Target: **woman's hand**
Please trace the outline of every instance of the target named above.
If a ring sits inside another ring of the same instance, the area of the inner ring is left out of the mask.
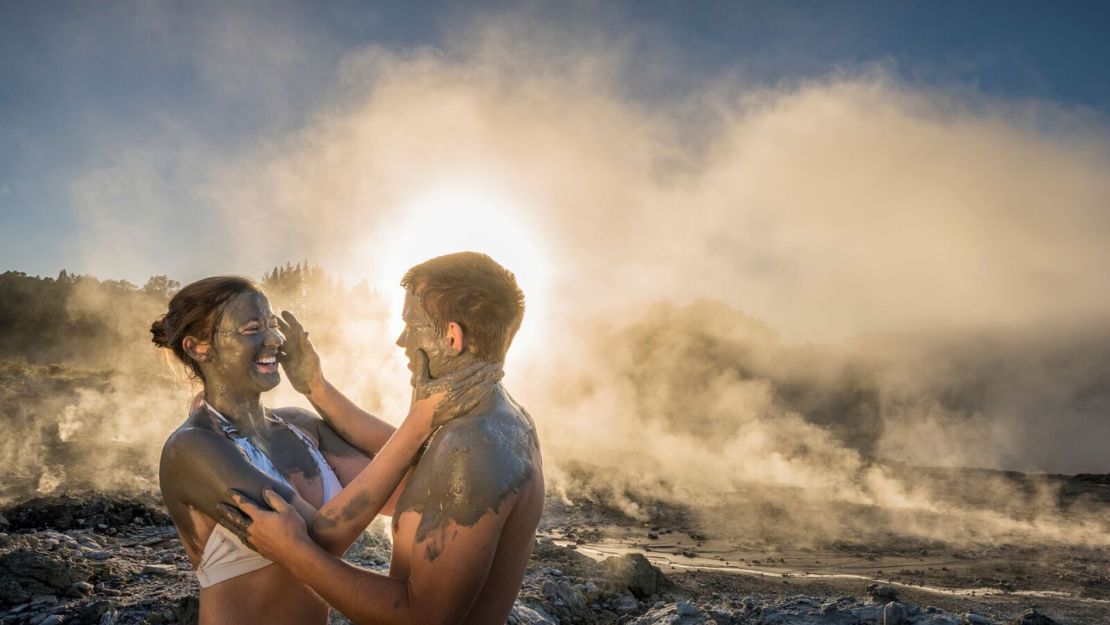
[[[424,350],[418,350],[412,379],[413,389],[412,403],[410,407],[410,416],[430,418],[431,427],[435,428],[455,418],[466,414],[472,410],[495,389],[504,374],[501,364],[479,362],[460,370],[435,379],[430,378],[428,358]]]
[[[286,340],[279,354],[279,361],[294,389],[303,394],[308,395],[324,380],[320,358],[308,337],[308,333],[290,311],[283,311],[278,323]]]
[[[272,561],[287,565],[299,549],[314,545],[307,532],[304,520],[296,510],[272,489],[267,488],[262,491],[265,502],[272,510],[267,510],[239,491],[231,489],[225,495],[235,503],[235,507],[219,503],[220,509],[236,535],[262,556]]]

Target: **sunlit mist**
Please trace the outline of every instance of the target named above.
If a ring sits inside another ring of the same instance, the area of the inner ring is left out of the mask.
[[[529,350],[534,344],[540,319],[545,315],[545,301],[549,285],[549,262],[542,244],[541,233],[523,217],[520,201],[499,190],[491,183],[470,179],[438,181],[414,195],[398,214],[404,216],[399,222],[367,237],[364,253],[367,264],[377,262],[378,266],[370,278],[376,288],[390,295],[392,328],[395,336],[402,329],[401,314],[404,294],[397,285],[407,269],[429,258],[459,251],[479,251],[488,255],[514,273],[526,297],[527,312],[511,353]]]

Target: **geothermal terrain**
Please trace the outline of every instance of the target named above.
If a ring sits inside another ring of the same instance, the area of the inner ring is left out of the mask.
[[[934,510],[817,499],[792,487],[759,485],[691,498],[592,489],[583,478],[603,469],[579,465],[576,478],[553,487],[511,623],[958,624],[1110,624],[1110,556],[1098,519],[1110,518],[1110,475],[1053,476],[966,469],[927,469],[891,462],[883,471],[918,490],[929,488]],[[74,435],[96,412],[117,410],[113,397],[133,390],[113,391],[102,374],[64,366],[8,363],[0,369],[7,431],[0,525],[0,623],[46,625],[69,623],[194,623],[197,615],[197,584],[155,489],[152,471],[157,449],[121,430],[106,436]],[[379,520],[347,554],[349,561],[384,572],[390,547]],[[34,458],[19,452],[19,441],[35,441]],[[1003,531],[1000,519],[1010,519],[1013,527]]]

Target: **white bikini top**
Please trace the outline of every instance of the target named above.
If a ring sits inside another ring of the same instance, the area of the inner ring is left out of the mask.
[[[226,580],[266,567],[273,563],[248,547],[234,534],[217,523],[208,539],[196,572],[200,587],[205,588]],[[215,423],[257,469],[292,488],[288,481],[271,460],[253,441],[241,435],[230,421],[209,404],[204,402]],[[327,502],[341,491],[342,487],[334,471],[323,456],[315,442],[299,428],[290,424],[268,410],[268,418],[292,431],[305,445],[318,466],[323,485],[323,502]]]

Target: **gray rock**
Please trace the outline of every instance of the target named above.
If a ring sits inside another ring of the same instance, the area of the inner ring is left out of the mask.
[[[899,602],[894,601],[886,604],[883,611],[883,625],[904,625],[907,621],[907,611],[905,606]]]
[[[156,564],[145,564],[141,571],[142,574],[161,575],[169,575],[176,572],[176,567]]]
[[[558,619],[546,613],[542,608],[523,605],[518,603],[514,605],[507,622],[507,625],[559,625]]]
[[[109,551],[99,550],[88,550],[83,552],[84,557],[91,560],[99,561],[103,561],[111,558],[113,554]]]
[[[53,614],[48,616],[44,619],[38,622],[38,625],[60,625],[63,621],[63,617],[57,614]]]
[[[85,594],[89,594],[94,591],[94,587],[91,583],[84,581],[80,581],[73,584],[73,588],[79,592]]]
[[[562,601],[563,603],[572,614],[581,614],[589,610],[585,596],[566,581],[561,580],[555,584],[556,598]]]
[[[867,590],[873,600],[880,603],[887,603],[899,600],[897,593],[893,588],[887,585],[873,584],[867,585]]]
[[[699,614],[699,610],[691,603],[683,601],[676,604],[676,612],[680,617],[695,616]]]
[[[623,592],[616,597],[612,603],[612,607],[613,611],[619,614],[631,614],[635,613],[640,609],[639,602],[630,592]]]
[[[1017,617],[1012,621],[1012,625],[1058,625],[1055,620],[1033,609],[1028,609],[1021,615]]]
[[[670,604],[655,608],[631,621],[629,625],[706,625],[706,617],[695,608],[692,613],[679,614],[678,605]]]
[[[973,613],[967,613],[963,615],[963,621],[965,625],[993,625],[992,621],[986,617]]]

